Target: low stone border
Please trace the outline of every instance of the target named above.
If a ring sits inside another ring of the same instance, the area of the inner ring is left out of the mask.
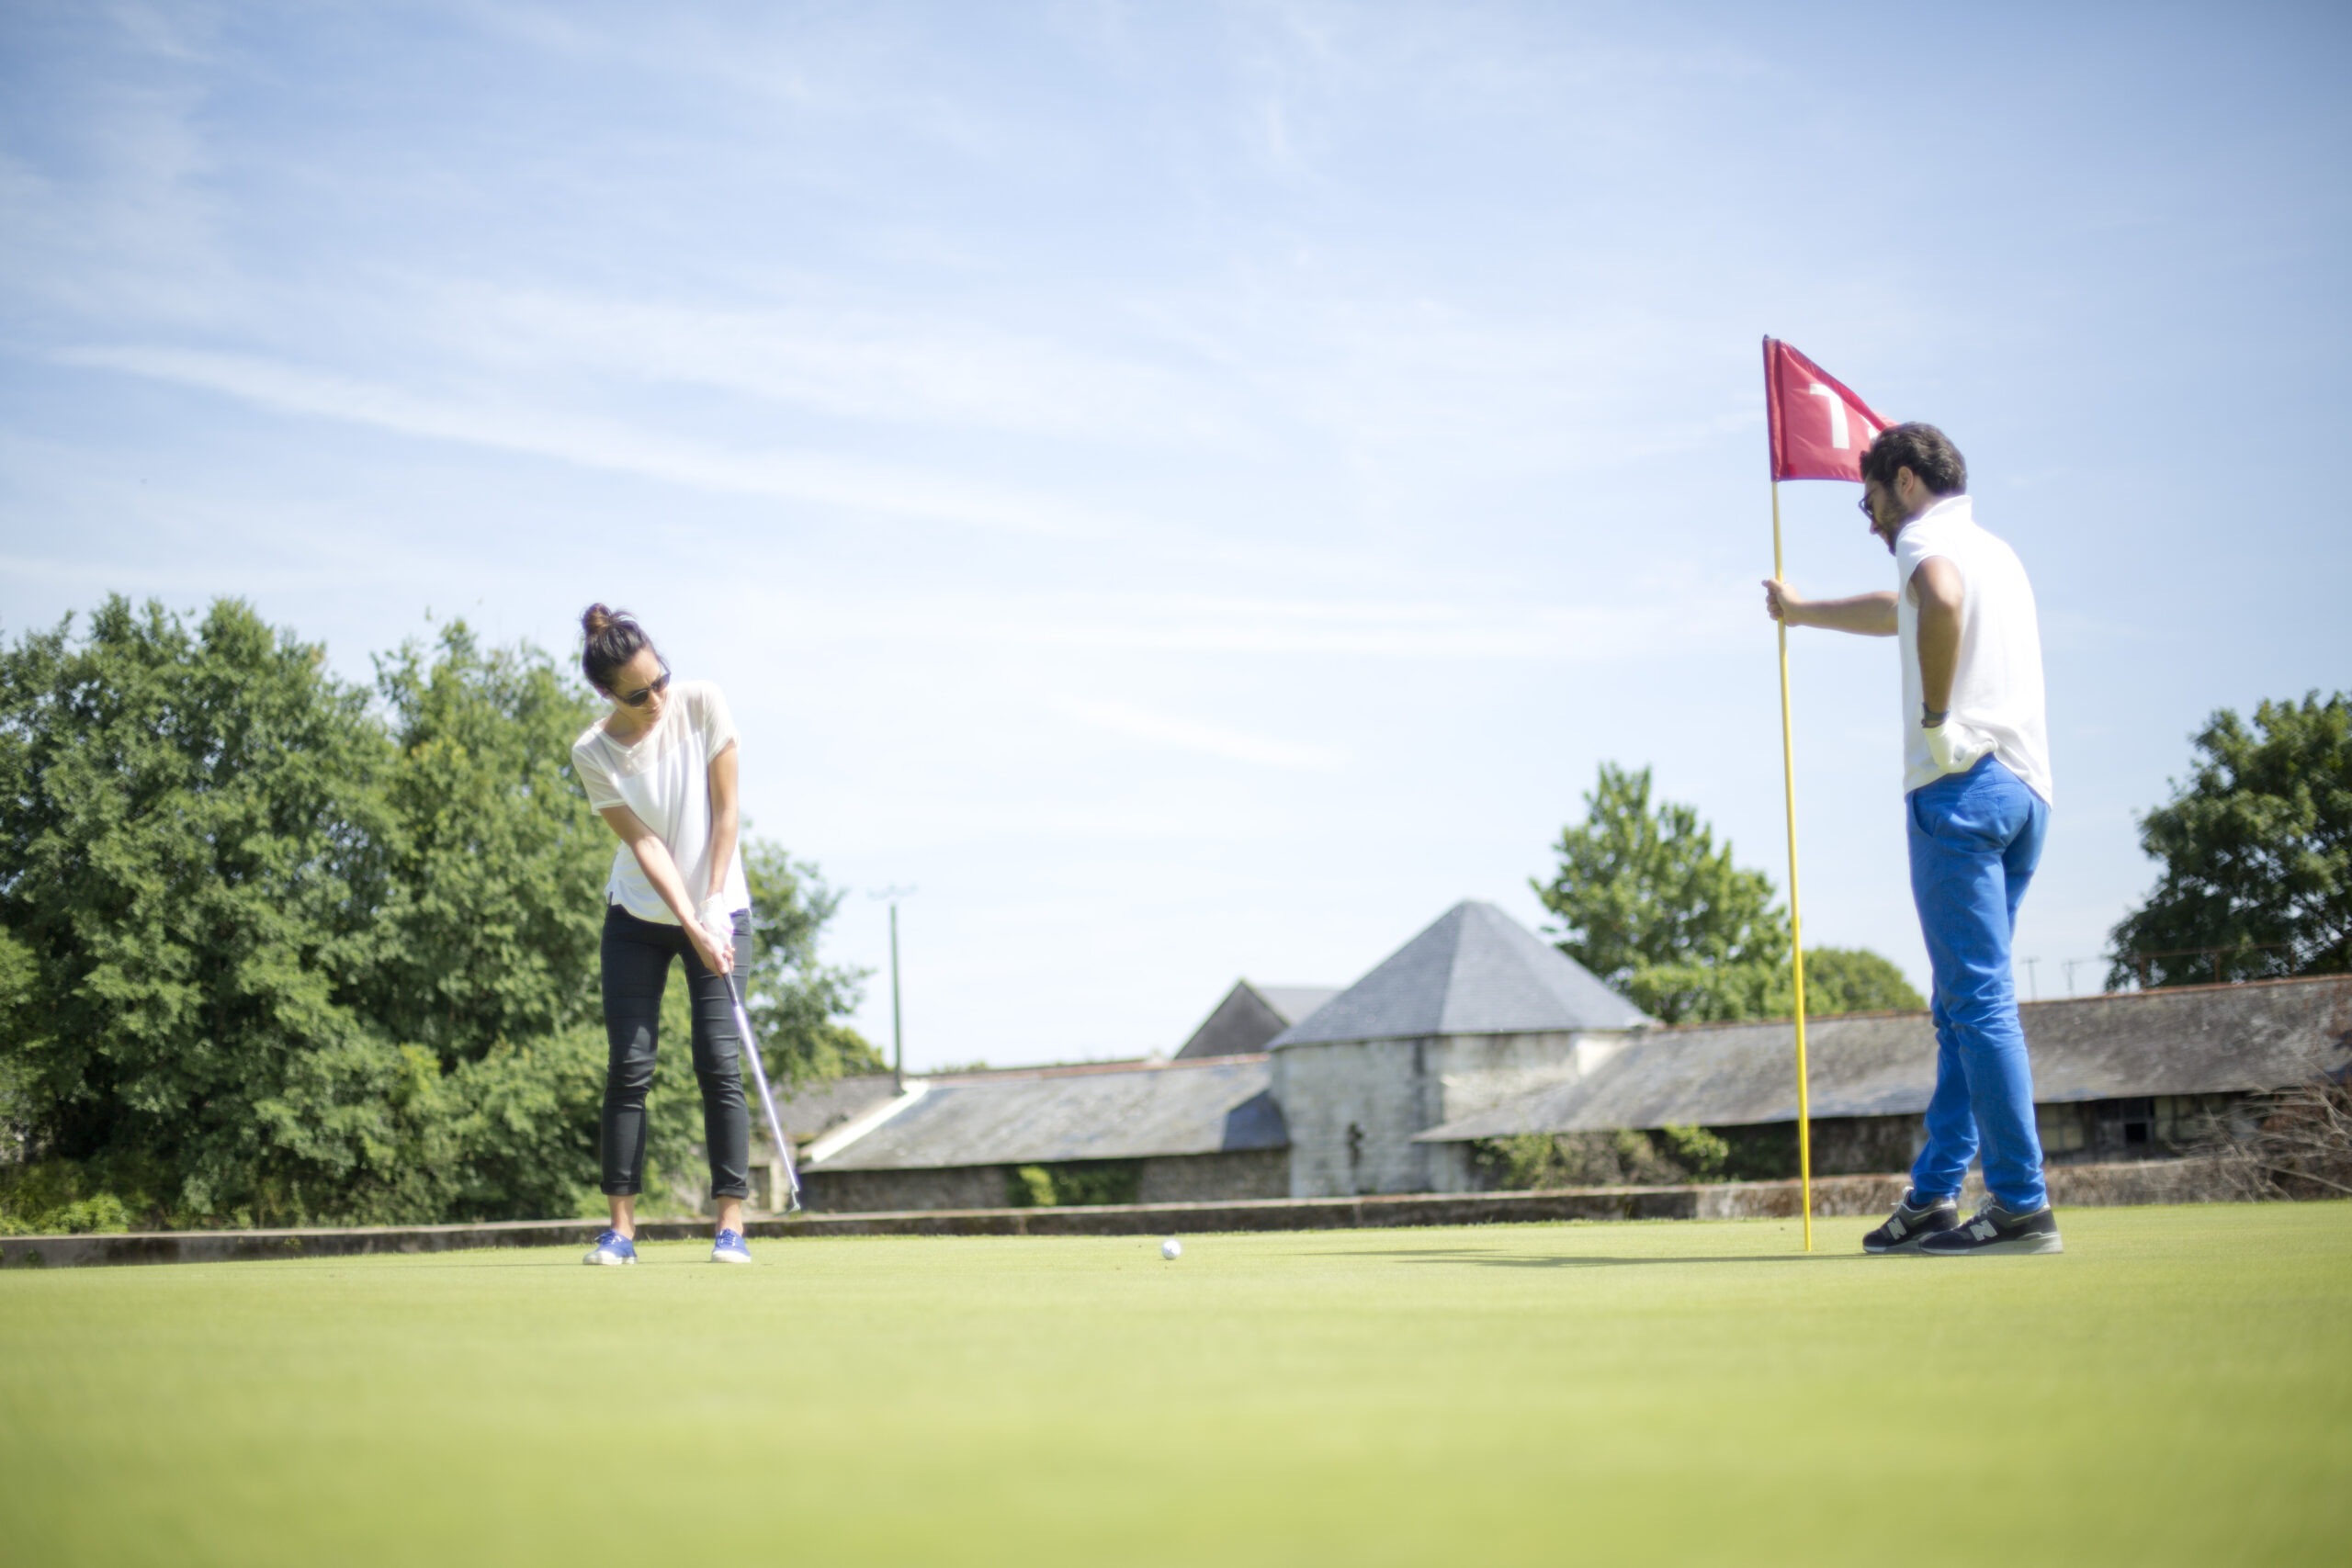
[[[1049,1208],[807,1214],[747,1221],[750,1236],[772,1240],[817,1235],[1106,1235],[1340,1229],[1583,1221],[1796,1217],[1800,1212],[1800,1185],[1793,1180],[1683,1186],[1244,1201]],[[591,1246],[604,1225],[591,1219],[401,1227],[364,1227],[0,1237],[0,1265],[67,1267],[413,1254],[501,1247]],[[2049,1168],[2053,1202],[2062,1208],[2206,1201],[2217,1195],[2206,1161],[2172,1160]],[[1905,1177],[1886,1175],[1820,1178],[1813,1183],[1815,1217],[1833,1218],[1883,1213],[1903,1195]],[[710,1234],[707,1221],[640,1221],[640,1240],[695,1240]]]

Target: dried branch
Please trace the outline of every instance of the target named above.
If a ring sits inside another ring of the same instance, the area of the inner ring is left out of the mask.
[[[2272,1094],[2251,1096],[2232,1113],[2210,1118],[2196,1152],[2214,1161],[2216,1169],[2242,1198],[2254,1201],[2308,1199],[2332,1194],[2352,1196],[2352,1086],[2324,1079]]]

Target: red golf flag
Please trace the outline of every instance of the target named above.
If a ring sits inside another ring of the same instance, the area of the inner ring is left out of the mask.
[[[1763,342],[1772,479],[1838,479],[1860,482],[1861,456],[1876,434],[1891,423],[1874,412],[1849,389],[1786,343],[1767,336]]]

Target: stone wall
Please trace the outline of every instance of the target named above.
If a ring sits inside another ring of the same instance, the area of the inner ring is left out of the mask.
[[[1476,1188],[1464,1145],[1414,1145],[1412,1135],[1544,1085],[1575,1079],[1614,1053],[1627,1036],[1610,1033],[1546,1032],[1290,1044],[1273,1052],[1273,1091],[1284,1112],[1290,1138],[1289,1195],[1301,1198],[1384,1193],[1465,1192]]]
[[[815,1214],[746,1222],[749,1234],[760,1241],[806,1235],[1148,1235],[1223,1232],[1639,1219],[1792,1217],[1799,1212],[1798,1184],[1785,1181],[1487,1194],[1284,1199],[1215,1203]],[[586,1247],[604,1225],[601,1219],[435,1226],[0,1237],[0,1267],[51,1267],[354,1256],[530,1246]],[[2063,1212],[2074,1207],[2222,1201],[2236,1194],[2237,1184],[2216,1161],[2177,1160],[2060,1168],[2050,1173],[2053,1203]],[[1904,1177],[1829,1177],[1814,1183],[1815,1215],[1855,1219],[1884,1213],[1903,1193]],[[638,1227],[642,1241],[701,1241],[708,1236],[708,1222],[647,1222]],[[1971,1207],[1980,1196],[1973,1180],[1962,1201]]]
[[[2036,1105],[2037,1123],[2047,1163],[2052,1165],[2098,1163],[2171,1157],[2213,1142],[2217,1130],[2246,1098],[2241,1094],[2204,1094],[2101,1100]]]
[[[804,1171],[802,1202],[808,1212],[822,1213],[1000,1208],[1007,1202],[1007,1168],[992,1165],[890,1170]]]
[[[2180,1157],[2212,1141],[2215,1125],[2225,1122],[2245,1096],[2217,1094],[2037,1104],[2037,1126],[2048,1168]],[[1907,1170],[1925,1143],[1924,1117],[1916,1114],[1816,1120],[1813,1124],[1814,1169],[1818,1176]]]
[[[1907,1171],[1925,1144],[1924,1116],[1913,1115],[1819,1119],[1812,1123],[1812,1156],[1815,1174],[1838,1176]]]
[[[803,1172],[803,1204],[813,1214],[1001,1208],[1007,1203],[1009,1168],[998,1165],[923,1169]],[[1276,1149],[1142,1158],[1139,1201],[1147,1203],[1250,1201],[1288,1195],[1287,1151]]]
[[[1146,1203],[1210,1201],[1280,1198],[1289,1195],[1289,1158],[1287,1149],[1266,1149],[1199,1155],[1148,1157],[1142,1160],[1139,1201]]]

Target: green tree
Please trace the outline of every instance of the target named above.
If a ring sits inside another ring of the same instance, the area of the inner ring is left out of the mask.
[[[360,692],[334,681],[318,649],[272,632],[243,604],[221,601],[194,630],[153,603],[139,612],[117,596],[99,608],[78,644],[67,622],[0,652],[0,922],[28,956],[6,1054],[26,1153],[92,1168],[117,1191],[180,1213],[254,1223],[312,1217],[327,1198],[389,1169],[398,1143],[392,1107],[404,1066],[399,1051],[345,1002],[374,944],[368,914],[383,897],[389,816],[381,790],[390,751]]]
[[[372,924],[378,941],[354,1004],[394,1038],[431,1049],[445,1072],[485,1057],[500,1045],[538,1038],[599,1017],[596,966],[604,902],[601,892],[616,842],[570,775],[570,746],[596,713],[586,689],[537,649],[484,651],[462,620],[443,628],[431,653],[414,641],[376,661],[378,689],[396,754],[383,793],[393,821],[386,840],[385,896]]]
[[[1622,985],[1643,966],[1671,964],[1718,965],[1783,963],[1788,950],[1786,919],[1775,907],[1773,884],[1764,874],[1736,867],[1729,843],[1717,847],[1711,829],[1688,805],[1652,802],[1651,770],[1632,771],[1603,761],[1596,787],[1584,796],[1588,814],[1582,825],[1565,829],[1554,848],[1559,865],[1551,882],[1531,884],[1556,919],[1557,946],[1604,981]]]
[[[1717,845],[1709,827],[1689,805],[1653,803],[1651,773],[1603,762],[1582,824],[1566,828],[1554,848],[1559,863],[1552,881],[1530,883],[1559,922],[1554,929],[1559,948],[1663,1022],[1697,1022],[1790,1016],[1795,1009],[1787,922],[1770,876],[1736,866],[1730,844]],[[1821,948],[1805,953],[1808,1014],[1919,1008],[1925,1004],[1893,963],[1868,950]]]
[[[570,742],[594,712],[583,687],[537,649],[483,650],[462,624],[379,660],[374,694],[328,675],[321,652],[224,599],[198,624],[111,598],[77,640],[71,621],[0,650],[0,1226],[164,1223],[393,1222],[571,1214],[594,1202],[595,1128],[605,1053],[595,980],[603,880],[616,846],[568,773]],[[766,953],[753,962],[754,999],[789,1080],[879,1063],[838,1017],[854,1003],[859,974],[820,963],[817,942],[837,901],[812,868],[753,840],[745,846]],[[676,987],[650,1154],[672,1171],[698,1159],[699,1104],[685,1061],[684,986]]]
[[[2109,988],[2343,972],[2352,967],[2352,700],[2340,691],[2324,699],[2315,690],[2298,702],[2259,703],[2250,727],[2233,710],[2219,710],[2195,739],[2198,759],[2188,782],[2140,821],[2143,848],[2164,867],[2148,898],[2113,929]]]
[[[413,640],[376,661],[376,693],[395,755],[383,791],[393,822],[386,841],[386,896],[374,916],[375,948],[353,998],[355,1009],[401,1046],[412,1065],[397,1100],[406,1159],[434,1177],[401,1206],[451,1220],[565,1215],[594,1204],[596,1123],[605,1052],[595,975],[605,881],[615,842],[570,774],[570,745],[596,712],[586,688],[541,649],[484,649],[462,620],[443,627],[429,647]]]
[[[1883,956],[1868,949],[1823,947],[1807,950],[1804,956],[1808,1011],[1826,1015],[1870,1011],[1925,1010],[1927,1003],[1896,964]]]
[[[1623,983],[1624,993],[1648,1014],[1668,1023],[1724,1021],[1793,1016],[1795,1000],[1792,970],[1785,958],[1775,964],[1747,963],[1722,964],[1670,964],[1639,966]],[[1894,963],[1867,949],[1809,948],[1804,954],[1808,1017],[1880,1010],[1919,1010],[1927,1004]]]

